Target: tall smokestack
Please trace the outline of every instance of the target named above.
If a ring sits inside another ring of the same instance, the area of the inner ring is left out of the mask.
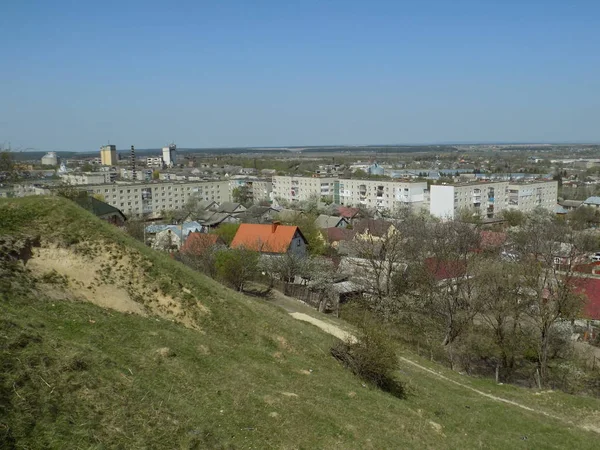
[[[133,145],[131,145],[131,155],[130,160],[131,158],[131,163],[132,179],[135,180],[137,179],[136,174],[135,155],[135,150]]]

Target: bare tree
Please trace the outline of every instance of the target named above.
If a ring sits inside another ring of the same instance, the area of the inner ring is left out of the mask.
[[[520,263],[511,263],[490,259],[475,267],[473,272],[477,285],[477,297],[481,310],[478,316],[485,325],[489,326],[492,331],[493,339],[498,355],[497,374],[500,375],[500,368],[506,375],[509,379],[515,367],[517,356],[524,353],[528,344],[527,339],[529,335],[528,325],[523,321],[531,305],[529,298],[524,291],[521,278],[524,268]]]
[[[538,362],[540,384],[547,380],[548,363],[551,349],[552,329],[559,321],[575,318],[582,305],[582,297],[575,292],[575,267],[582,261],[584,253],[583,249],[584,243],[579,236],[563,221],[559,220],[549,212],[539,210],[529,215],[523,225],[511,234],[513,246],[523,260],[522,282],[531,303],[528,313],[537,332]]]
[[[293,282],[296,276],[300,276],[305,275],[308,265],[308,259],[292,252],[288,252],[282,255],[261,255],[260,264],[260,268],[273,278],[277,278],[286,282]]]

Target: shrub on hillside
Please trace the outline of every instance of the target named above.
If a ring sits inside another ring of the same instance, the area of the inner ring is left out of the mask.
[[[215,267],[218,278],[227,284],[239,291],[243,290],[246,283],[254,278],[258,274],[259,257],[258,253],[250,250],[242,249],[224,249],[216,252],[215,257]]]
[[[387,333],[371,318],[363,320],[359,325],[359,332],[357,338],[338,342],[331,348],[332,355],[342,363],[358,377],[399,398],[403,398],[405,394],[405,389],[403,384],[395,378],[393,374],[397,367],[397,358],[393,344]]]

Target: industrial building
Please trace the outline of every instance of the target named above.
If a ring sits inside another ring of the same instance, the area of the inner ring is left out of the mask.
[[[116,145],[105,145],[100,148],[100,154],[101,164],[107,166],[113,166],[117,165],[118,160],[117,158]]]
[[[177,159],[176,154],[176,145],[172,143],[168,146],[162,148],[162,159],[164,167],[173,168],[176,164]]]
[[[58,165],[60,160],[59,159],[56,152],[47,152],[41,159],[41,164],[43,165],[52,166],[56,166]]]

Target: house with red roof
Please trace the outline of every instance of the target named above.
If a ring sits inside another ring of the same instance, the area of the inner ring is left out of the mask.
[[[215,234],[196,232],[191,232],[188,236],[183,246],[181,247],[180,252],[193,256],[199,256],[216,247],[226,247],[225,243],[221,237]]]
[[[501,249],[507,241],[507,234],[503,232],[487,231],[481,231],[481,239],[480,246],[482,250],[487,251],[493,251]]]
[[[356,208],[344,206],[339,206],[337,209],[337,214],[341,217],[347,219],[348,221],[352,221],[352,220],[361,216],[359,208]]]
[[[464,277],[467,273],[467,266],[465,262],[456,260],[454,261],[442,260],[432,257],[425,259],[425,266],[429,274],[433,276],[436,281],[442,281],[451,280]]]
[[[298,227],[290,225],[281,225],[278,221],[271,224],[241,224],[230,246],[231,248],[238,249],[242,248],[270,254],[284,254],[290,252],[300,256],[305,256],[307,253],[307,241]]]
[[[584,295],[586,299],[582,313],[583,319],[600,320],[600,278],[590,277],[578,277],[573,280],[575,287],[575,291]]]

